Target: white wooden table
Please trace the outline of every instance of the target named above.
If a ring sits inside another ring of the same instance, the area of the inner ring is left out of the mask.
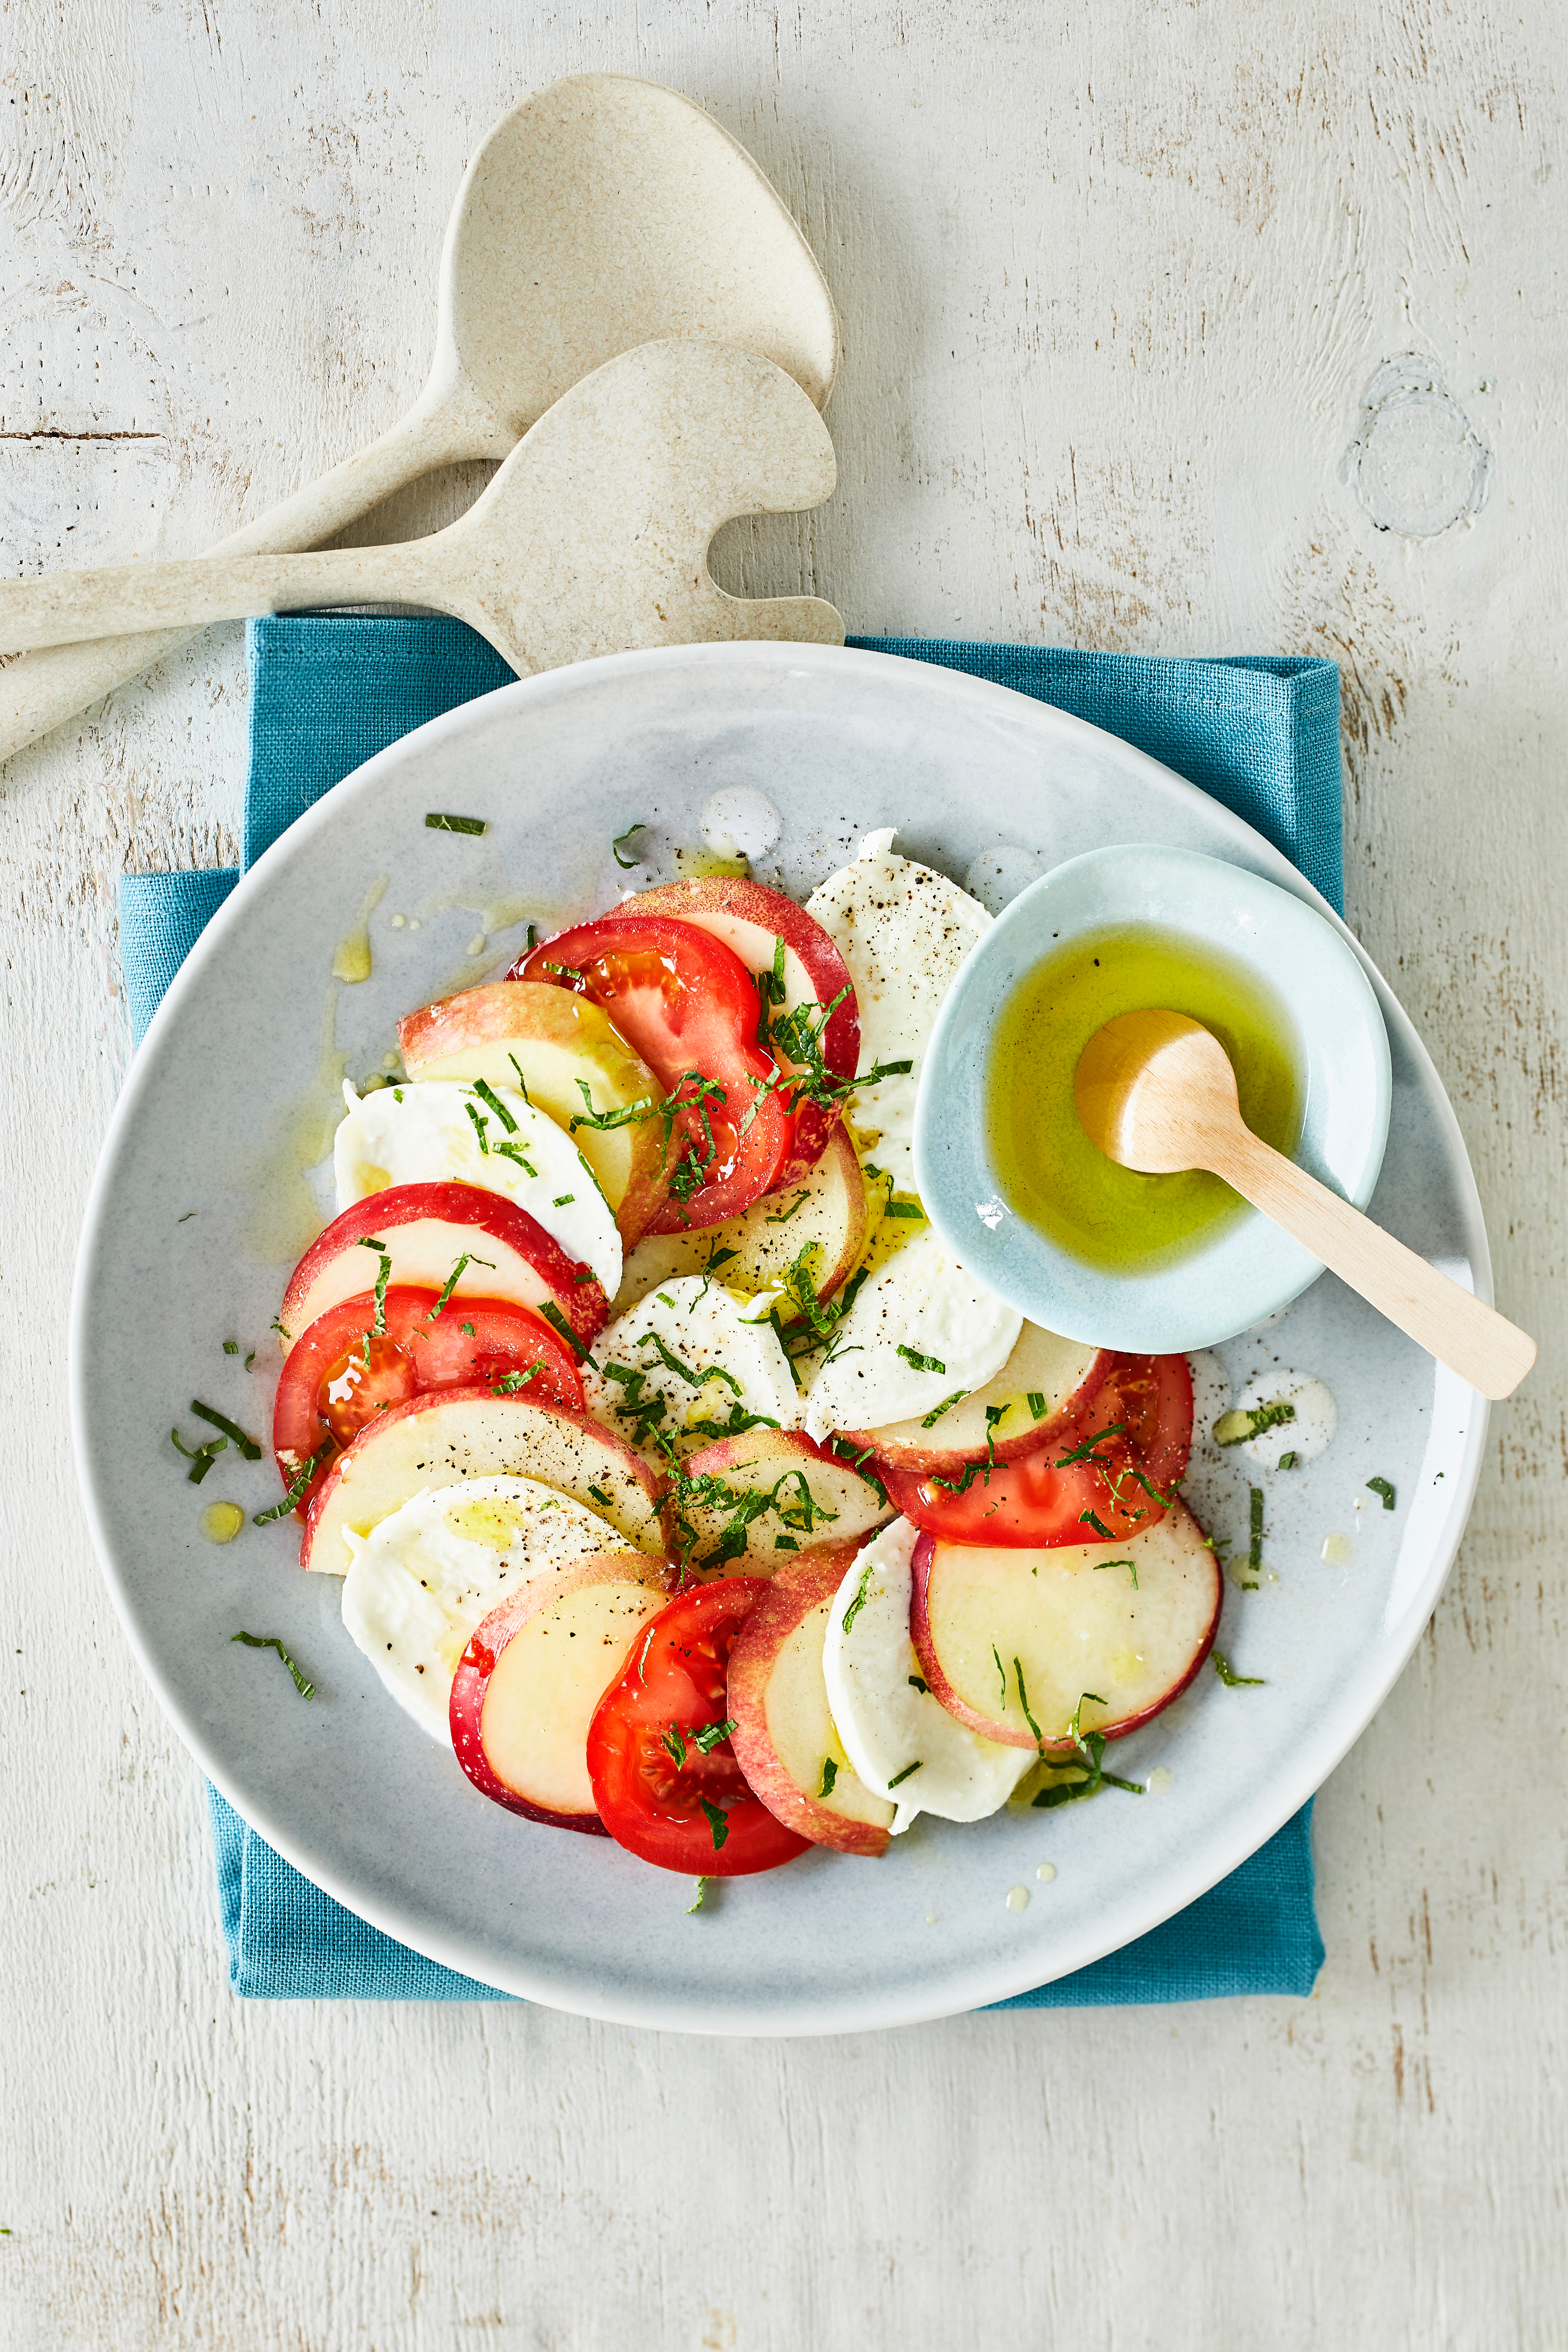
[[[968,2020],[855,2042],[723,2045],[597,2027],[534,2009],[237,2006],[224,1983],[198,1778],[134,1669],[89,1552],[68,1454],[64,1326],[76,1226],[128,1052],[113,916],[120,871],[235,858],[247,698],[237,628],[12,763],[0,781],[5,1002],[0,1253],[4,1681],[0,1696],[0,2348],[669,2347],[752,2352],[889,2346],[1560,2347],[1568,2342],[1563,1269],[1564,741],[1565,46],[1549,0],[1292,4],[840,0],[781,12],[759,0],[607,0],[597,9],[105,0],[0,14],[0,512],[7,572],[197,549],[398,415],[422,380],[441,226],[468,146],[525,89],[579,68],[629,69],[689,91],[749,145],[798,213],[842,309],[845,362],[831,412],[842,487],[825,516],[732,536],[730,584],[832,594],[851,625],[1162,651],[1321,652],[1343,666],[1349,916],[1426,1034],[1464,1125],[1490,1220],[1500,1305],[1542,1338],[1539,1372],[1493,1419],[1494,1450],[1459,1565],[1416,1660],[1320,1802],[1317,1842],[1328,1964],[1312,2000]],[[448,479],[406,496],[365,534],[390,538],[447,517],[476,486]]]

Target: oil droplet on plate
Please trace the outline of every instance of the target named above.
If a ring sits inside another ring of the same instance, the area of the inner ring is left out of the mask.
[[[1037,1881],[1046,1884],[1053,1883],[1058,1875],[1057,1866],[1048,1862],[1042,1862],[1037,1867],[1036,1873]]]
[[[487,934],[479,933],[471,938],[468,945],[467,953],[470,958],[477,958],[484,953],[487,944]]]
[[[939,1923],[938,1914],[926,1914],[925,1918],[925,1924],[935,1925]]]
[[[383,875],[371,886],[363,903],[357,922],[339,943],[331,967],[332,976],[344,983],[354,984],[369,979],[372,970],[372,954],[368,926],[370,917],[387,889],[390,877]]]
[[[226,1544],[236,1538],[245,1524],[244,1511],[237,1505],[226,1501],[216,1501],[204,1507],[199,1525],[205,1539],[217,1544]]]
[[[1321,1559],[1330,1565],[1348,1565],[1353,1558],[1355,1549],[1352,1538],[1341,1531],[1331,1531],[1323,1539],[1321,1551]]]
[[[1162,1766],[1156,1768],[1149,1774],[1146,1785],[1147,1792],[1158,1796],[1167,1792],[1174,1784],[1174,1777],[1168,1769]]]
[[[1026,1886],[1019,1885],[1010,1889],[1005,1898],[1005,1906],[1011,1912],[1019,1913],[1026,1909],[1030,1902],[1029,1891]]]

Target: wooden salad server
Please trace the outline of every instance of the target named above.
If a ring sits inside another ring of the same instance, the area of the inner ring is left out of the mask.
[[[130,629],[176,628],[307,607],[394,603],[429,606],[468,622],[521,676],[630,648],[741,638],[843,644],[845,625],[834,607],[815,598],[736,599],[721,592],[707,573],[707,548],[721,522],[742,515],[813,508],[830,494],[837,476],[831,439],[811,399],[784,371],[754,352],[695,340],[651,342],[611,361],[568,391],[524,436],[475,506],[442,532],[410,543],[301,554],[234,556],[53,574],[33,582],[0,583],[0,647],[60,645]]]
[[[1526,1335],[1251,1132],[1241,1118],[1234,1068],[1219,1042],[1202,1024],[1171,1011],[1152,1010],[1124,1014],[1102,1026],[1086,1045],[1074,1076],[1078,1115],[1090,1139],[1113,1161],[1142,1173],[1167,1173],[1198,1169],[1214,1172],[1320,1259],[1397,1327],[1489,1399],[1510,1395],[1536,1360],[1536,1345]]]
[[[235,556],[313,548],[420,474],[466,460],[507,458],[519,439],[572,385],[622,352],[663,336],[696,335],[760,352],[794,377],[819,409],[826,404],[837,362],[837,326],[826,282],[793,219],[749,155],[709,116],[673,91],[627,76],[592,73],[559,80],[521,102],[495,125],[468,163],[447,225],[440,268],[437,345],[428,382],[411,411],[374,442],[222,541],[215,553]],[[189,624],[52,649],[0,667],[0,761],[185,644],[196,631]]]

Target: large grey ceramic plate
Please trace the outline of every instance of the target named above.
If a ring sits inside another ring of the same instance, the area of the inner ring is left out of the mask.
[[[221,1494],[254,1509],[278,1493],[269,1463],[237,1468],[231,1452],[199,1491],[184,1480],[167,1431],[196,1394],[264,1432],[270,1393],[220,1342],[265,1349],[286,1270],[256,1240],[276,1216],[251,1182],[315,1081],[327,1006],[353,1076],[380,1067],[400,1013],[501,962],[507,937],[469,956],[481,909],[574,919],[626,887],[608,846],[637,818],[656,872],[719,784],[753,784],[787,814],[776,876],[800,893],[843,860],[864,830],[896,824],[902,848],[962,877],[979,853],[1012,845],[1048,865],[1106,842],[1173,842],[1231,859],[1323,906],[1258,835],[1121,741],[1028,699],[930,666],[832,649],[732,646],[619,656],[516,685],[437,721],[377,756],[298,822],[241,883],[183,968],[138,1055],[105,1148],[81,1244],[73,1343],[75,1417],[84,1491],[105,1570],[137,1655],[197,1762],[258,1831],[325,1890],[413,1948],[504,1990],[607,2020],[723,2033],[824,2032],[920,2021],[991,2002],[1074,1969],[1159,1924],[1239,1864],[1303,1803],[1364,1727],[1412,1651],[1452,1560],[1479,1469],[1485,1410],[1471,1393],[1326,1276],[1271,1329],[1225,1349],[1237,1382],[1276,1355],[1326,1378],[1340,1402],[1340,1434],[1320,1462],[1269,1482],[1268,1575],[1257,1592],[1227,1591],[1220,1646],[1264,1687],[1231,1692],[1211,1675],[1119,1752],[1123,1772],[1170,1775],[1165,1791],[956,1827],[924,1820],[876,1864],[814,1852],[783,1872],[724,1885],[710,1912],[685,1916],[689,1887],[603,1843],[526,1824],[483,1801],[384,1693],[341,1626],[337,1580],[299,1572],[292,1528],[247,1528],[226,1550],[202,1540],[200,1504]],[[1429,1059],[1393,997],[1376,982],[1393,1046],[1394,1118],[1373,1213],[1411,1244],[1489,1297],[1486,1240],[1463,1143]],[[371,980],[342,989],[329,977],[335,949],[381,877]],[[1246,1540],[1246,1477],[1215,1463],[1193,1486],[1216,1533]],[[317,1681],[318,1697],[303,1705],[274,1656],[230,1644],[236,1628],[282,1636]],[[483,815],[482,842],[427,831],[428,810]],[[1351,1565],[1323,1565],[1323,1535],[1360,1528]],[[1397,1510],[1354,1507],[1374,1473],[1395,1485]]]

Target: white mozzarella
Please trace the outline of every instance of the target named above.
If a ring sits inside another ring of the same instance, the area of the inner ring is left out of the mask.
[[[582,1367],[589,1409],[630,1439],[639,1406],[657,1397],[666,1407],[658,1432],[693,1446],[712,1442],[712,1431],[692,1429],[692,1423],[728,1424],[734,1408],[784,1428],[797,1425],[800,1409],[793,1372],[766,1313],[766,1299],[748,1299],[697,1275],[658,1285],[611,1324],[594,1347],[594,1364]]]
[[[918,1087],[914,1076],[893,1076],[854,1091],[852,1111],[856,1137],[867,1163],[891,1179],[894,1192],[913,1193],[915,1190],[912,1141]]]
[[[1316,1377],[1279,1365],[1250,1381],[1238,1394],[1233,1410],[1238,1414],[1282,1402],[1292,1406],[1292,1419],[1274,1424],[1257,1436],[1224,1450],[1239,1465],[1244,1458],[1269,1469],[1277,1468],[1282,1454],[1291,1452],[1300,1465],[1321,1457],[1337,1432],[1337,1403],[1327,1385]],[[1194,1425],[1200,1425],[1194,1404]],[[1206,1431],[1212,1436],[1213,1422]]]
[[[513,1128],[471,1086],[454,1081],[425,1080],[376,1089],[362,1098],[345,1083],[347,1113],[333,1139],[338,1212],[393,1185],[456,1181],[501,1195],[526,1210],[574,1261],[585,1261],[612,1299],[620,1286],[623,1251],[616,1219],[585,1159],[562,1127],[509,1086],[493,1089]]]
[[[951,1255],[931,1227],[921,1227],[868,1276],[837,1328],[833,1349],[811,1378],[805,1393],[804,1428],[816,1440],[833,1430],[872,1430],[929,1412],[958,1391],[968,1392],[984,1385],[1007,1361],[1022,1330],[1022,1315],[991,1293]]]
[[[858,1554],[843,1580],[829,1613],[823,1664],[831,1717],[844,1748],[864,1785],[897,1806],[892,1833],[903,1832],[921,1811],[960,1822],[979,1820],[997,1811],[1036,1760],[1034,1752],[985,1740],[952,1717],[921,1685],[918,1660],[909,1633],[914,1551],[919,1531],[900,1517],[885,1528]]]
[[[437,1491],[422,1490],[362,1536],[346,1531],[353,1559],[342,1588],[343,1625],[396,1700],[431,1737],[445,1744],[449,1740],[448,1711],[452,1681],[468,1639],[489,1612],[535,1578],[581,1557],[625,1548],[625,1539],[593,1512],[535,1479],[502,1475],[472,1478]]]
[[[806,909],[837,944],[854,982],[859,1019],[862,1071],[879,1062],[910,1059],[916,1081],[938,1010],[962,963],[993,922],[986,910],[949,878],[892,851],[890,831],[867,836],[854,863],[827,878],[807,900]]]

